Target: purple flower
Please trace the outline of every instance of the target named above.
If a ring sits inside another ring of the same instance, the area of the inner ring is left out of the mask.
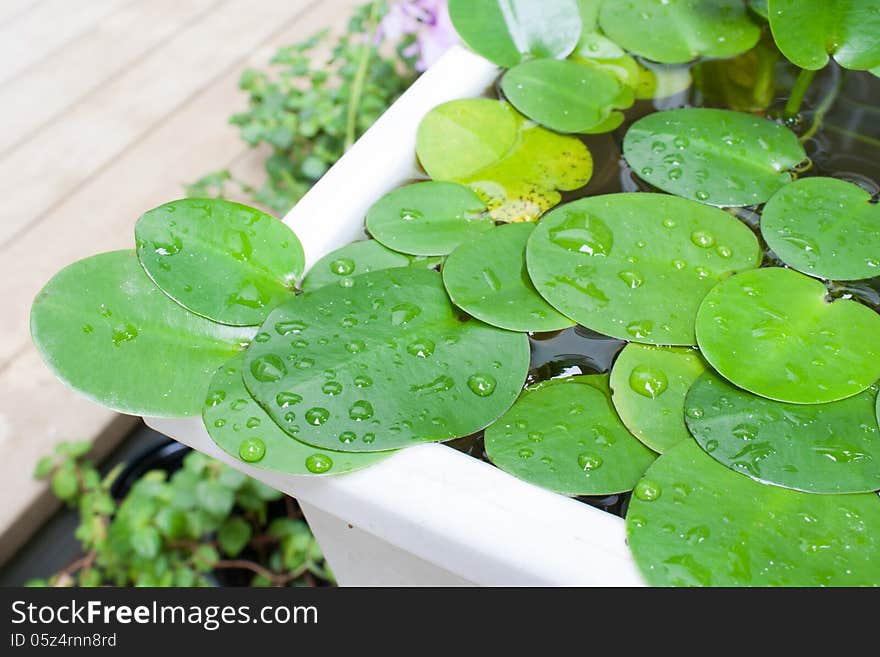
[[[398,39],[406,35],[415,35],[415,43],[404,54],[417,57],[416,69],[423,72],[431,65],[451,46],[458,42],[458,38],[449,16],[446,0],[400,0],[392,5],[380,25],[380,33],[382,38]]]

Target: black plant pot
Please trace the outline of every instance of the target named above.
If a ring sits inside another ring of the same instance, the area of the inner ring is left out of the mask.
[[[162,470],[170,475],[181,468],[186,455],[193,450],[189,447],[169,438],[167,438],[159,444],[148,448],[139,455],[129,461],[114,481],[111,487],[111,493],[115,499],[120,500],[128,494],[136,482],[148,472],[154,470]]]

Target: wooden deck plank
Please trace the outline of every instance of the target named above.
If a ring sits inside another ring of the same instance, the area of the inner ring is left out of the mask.
[[[99,174],[88,181],[28,232],[0,249],[0,298],[6,299],[8,311],[0,321],[0,370],[10,360],[29,346],[28,317],[30,303],[37,292],[59,268],[80,258],[102,251],[129,247],[133,244],[132,227],[137,217],[145,210],[182,194],[183,184],[196,179],[205,173],[240,162],[251,169],[247,179],[256,182],[262,177],[260,156],[242,143],[235,127],[228,125],[228,116],[244,107],[246,97],[236,88],[240,71],[248,65],[264,65],[279,46],[309,35],[323,26],[347,21],[347,8],[359,4],[357,0],[322,0],[249,57],[248,64],[236,65],[200,95],[215,93],[213,105],[203,107],[203,116],[194,119],[184,107],[184,120],[175,115]],[[179,126],[179,134],[169,135],[169,126]]]
[[[44,219],[48,210],[55,206],[93,174],[99,171],[178,107],[188,97],[209,85],[233,63],[278,30],[280,25],[314,0],[274,0],[255,3],[251,0],[226,0],[201,20],[175,35],[173,39],[126,71],[124,75],[89,95],[63,115],[50,123],[31,139],[8,152],[0,160],[0,197],[5,198],[0,213],[0,246]]]
[[[0,461],[0,492],[15,491],[5,495],[6,503],[0,506],[0,564],[57,508],[44,484],[31,480],[33,465],[59,441],[80,438],[98,438],[98,451],[108,449],[125,431],[132,419],[119,416],[82,398],[55,379],[31,346],[27,332],[27,315],[32,297],[56,270],[73,260],[105,250],[132,247],[132,224],[142,211],[180,195],[183,182],[194,180],[205,172],[245,161],[254,152],[243,145],[235,127],[228,125],[228,116],[243,106],[244,98],[236,85],[243,67],[264,64],[279,46],[304,38],[319,28],[347,21],[349,7],[359,4],[359,0],[321,0],[296,19],[275,25],[282,29],[199,93],[98,174],[91,177],[57,207],[40,224],[0,252],[0,294],[12,294],[8,307],[15,310],[0,321],[0,346],[4,347],[5,364],[0,367],[0,444],[16,458]],[[255,158],[250,164],[260,167]]]
[[[15,144],[25,141],[44,123],[62,113],[90,92],[126,70],[135,61],[152,49],[161,48],[166,40],[189,23],[217,4],[221,0],[153,0],[149,2],[135,2],[123,7],[65,46],[30,67],[25,75],[19,75],[0,88],[0,154]]]
[[[46,56],[131,0],[90,0],[83,2],[68,0],[46,0],[31,10],[20,13],[0,27],[0,82],[4,82],[26,70],[29,66]]]

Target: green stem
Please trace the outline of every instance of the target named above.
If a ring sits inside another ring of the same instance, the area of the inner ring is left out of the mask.
[[[345,147],[346,152],[353,144],[356,137],[356,120],[370,59],[374,49],[370,39],[377,25],[381,0],[374,0],[371,6],[367,26],[367,32],[365,41],[362,45],[358,65],[352,85],[347,112]]]
[[[799,112],[805,96],[817,72],[813,70],[802,69],[796,81],[784,110],[785,117],[789,119],[795,118]]]
[[[827,113],[831,108],[837,99],[843,83],[843,76],[839,75],[831,89],[824,97],[815,111],[812,122],[809,128],[799,139],[800,143],[804,143],[812,137],[813,137],[820,127]]]

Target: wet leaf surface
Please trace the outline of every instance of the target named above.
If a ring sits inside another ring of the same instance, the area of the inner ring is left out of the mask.
[[[412,257],[387,248],[375,240],[365,240],[351,243],[326,255],[313,265],[307,274],[302,285],[303,291],[312,291],[326,285],[334,284],[344,287],[350,287],[354,276],[384,269],[409,266],[412,262]]]
[[[581,22],[575,0],[543,0],[539,3],[529,0],[450,0],[448,6],[450,17],[459,36],[475,52],[503,67],[513,67],[524,59],[539,57],[561,58],[567,56],[577,44],[581,31]]]
[[[466,186],[457,183],[432,181],[415,183],[398,188],[381,197],[369,210],[366,219],[366,226],[371,235],[383,245],[396,251],[414,255],[427,256],[448,255],[460,244],[492,229],[495,223],[485,212],[486,208],[477,194]]]
[[[856,184],[833,178],[813,177],[796,181],[777,192],[765,206],[761,220],[761,232],[768,245],[784,263],[804,273],[818,277],[837,280],[851,280],[875,277],[880,273],[880,205],[871,202],[873,196]]]
[[[221,199],[181,199],[160,206],[144,214],[134,226],[138,257],[149,275],[166,294],[192,312],[222,323],[236,325],[259,325],[276,305],[293,296],[296,282],[303,272],[304,262],[303,250],[295,234],[282,222],[256,209]]]
[[[271,314],[247,352],[243,376],[248,389],[285,432],[311,445],[342,451],[372,452],[465,436],[484,428],[509,408],[519,393],[530,365],[527,336],[494,328],[476,320],[461,318],[448,299],[439,273],[399,267],[357,276],[352,287],[326,286],[285,303]]]
[[[485,432],[485,447],[489,458],[495,465],[521,479],[566,495],[597,495],[623,492],[631,489],[656,456],[631,435],[619,420],[607,394],[592,385],[580,382],[570,382],[563,385],[557,383],[525,391],[513,407]]]
[[[613,403],[623,422],[634,435],[651,449],[659,453],[663,453],[680,442],[691,438],[684,417],[685,397],[692,384],[706,369],[706,364],[695,349],[650,346],[632,343],[625,347],[615,362],[611,374],[611,386],[613,390]]]
[[[627,540],[636,562],[649,585],[666,586],[873,586],[880,580],[880,562],[875,558],[880,545],[880,500],[875,493],[851,495],[816,495],[761,484],[728,469],[711,458],[693,441],[683,442],[659,458],[637,485],[627,513]]]
[[[286,474],[303,475],[338,474],[363,468],[381,461],[390,456],[393,452],[355,453],[316,449],[293,438],[283,431],[250,395],[241,377],[245,354],[240,354],[219,368],[212,379],[205,399],[202,415],[206,429],[216,444],[229,454],[252,466]]]
[[[793,178],[790,171],[806,158],[806,153],[794,133],[779,124],[748,114],[719,109],[689,108],[655,113],[640,119],[628,130],[624,142],[624,156],[637,175],[647,182],[669,193],[715,206],[743,206],[763,203]]]
[[[537,289],[556,309],[581,324],[602,334],[632,341],[668,345],[695,345],[694,320],[701,301],[715,283],[735,271],[757,267],[761,260],[759,244],[749,229],[725,212],[698,203],[666,195],[639,193],[607,195],[583,199],[564,205],[545,216],[529,240],[527,251],[528,271]]]
[[[629,0],[625,2],[603,2],[599,16],[600,27],[607,36],[631,53],[662,63],[683,63],[702,57],[720,58],[733,56],[749,50],[756,44],[761,33],[758,25],[752,21],[742,0],[676,0],[665,2],[654,0]]]
[[[692,435],[708,454],[727,467],[758,481],[812,493],[860,493],[880,490],[880,436],[876,416],[876,387],[844,400],[825,404],[789,404],[761,398],[736,387],[710,371],[698,379],[687,395],[686,421]]]
[[[459,247],[451,254],[443,268],[443,280],[453,303],[471,315],[489,324],[514,331],[539,332],[559,330],[574,325],[573,321],[562,315],[546,302],[535,289],[526,271],[525,256],[526,243],[534,228],[534,224],[510,224],[498,227]]]
[[[768,8],[769,19],[774,38],[780,50],[792,62],[801,68],[815,70],[823,68],[828,62],[830,54],[844,68],[865,70],[880,66],[880,41],[877,37],[880,32],[880,7],[875,0],[770,0]]]
[[[111,409],[135,415],[174,417],[198,415],[210,380],[217,367],[235,355],[254,334],[254,329],[227,326],[212,322],[188,311],[165,295],[147,276],[132,249],[101,254],[76,262],[57,273],[37,296],[31,312],[31,331],[34,342],[45,361],[61,380],[89,398]]]
[[[763,397],[793,403],[812,404],[829,402],[858,394],[880,378],[880,315],[855,301],[847,300],[826,301],[826,288],[822,283],[790,269],[764,268],[738,274],[723,281],[709,292],[698,311],[696,329],[700,348],[707,361],[726,378],[738,386]]]
[[[614,110],[629,107],[632,103],[632,94],[622,94],[624,87],[615,75],[601,68],[566,60],[539,59],[525,62],[509,70],[501,79],[501,87],[506,97],[515,108],[534,121],[554,131],[565,133],[583,133],[595,128],[608,119]]]

